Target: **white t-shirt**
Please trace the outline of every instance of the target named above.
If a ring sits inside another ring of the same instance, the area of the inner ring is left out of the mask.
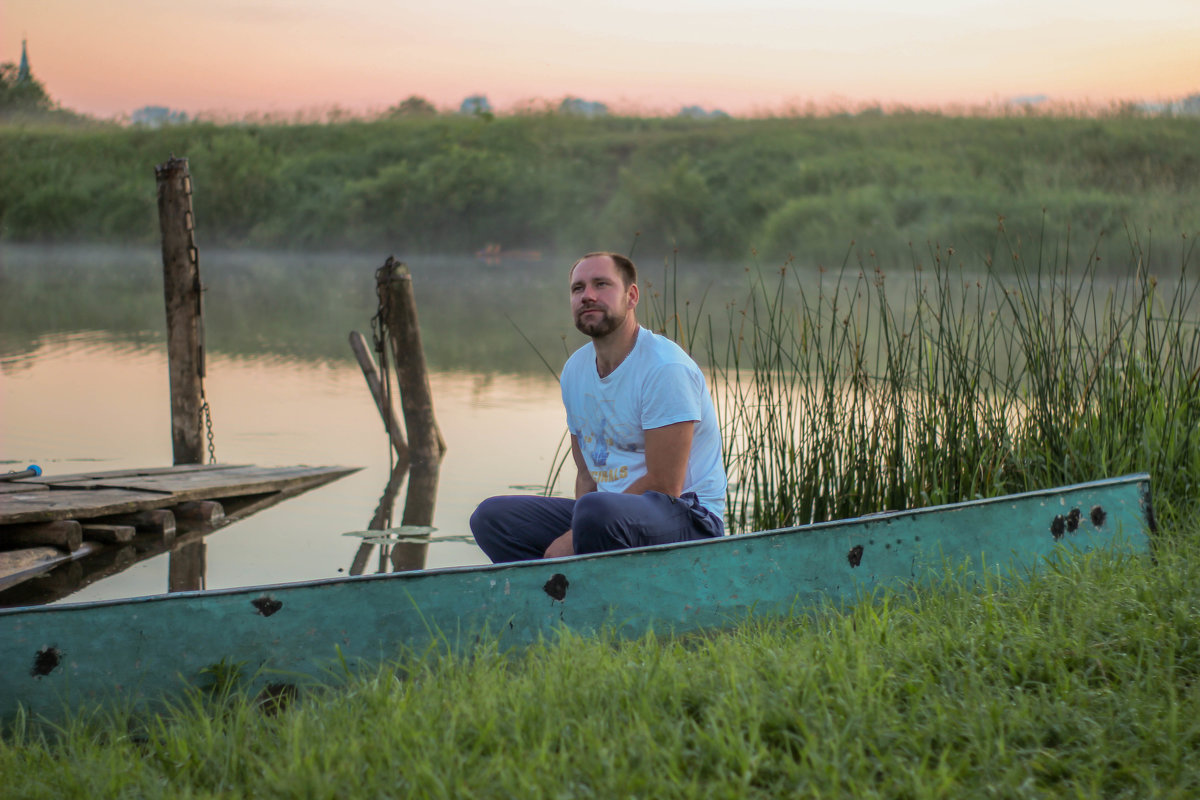
[[[726,487],[719,427],[714,407],[701,371],[687,353],[671,340],[640,327],[634,348],[612,373],[602,379],[598,374],[593,343],[589,342],[572,354],[563,369],[561,385],[569,432],[577,437],[588,468],[600,491],[621,492],[646,473],[644,431],[684,421],[697,422],[682,493],[695,492],[703,506],[723,519]]]

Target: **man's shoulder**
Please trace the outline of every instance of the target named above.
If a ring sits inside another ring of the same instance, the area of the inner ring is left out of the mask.
[[[682,347],[666,336],[645,330],[647,341],[645,356],[647,360],[661,365],[680,364],[693,368],[699,369],[695,362]]]
[[[580,347],[568,356],[563,368],[563,374],[579,369],[582,364],[595,364],[595,354],[594,345],[589,341]]]

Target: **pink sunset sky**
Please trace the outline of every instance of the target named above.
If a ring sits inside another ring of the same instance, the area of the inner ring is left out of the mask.
[[[606,103],[615,111],[670,113],[692,103],[737,114],[781,113],[808,105],[980,106],[1038,94],[1063,103],[1100,104],[1123,100],[1170,100],[1200,91],[1200,0],[698,0],[522,0],[210,0],[198,3],[151,0],[4,0],[0,5],[0,61],[18,61],[25,37],[33,73],[62,106],[101,117],[117,117],[146,105],[161,105],[195,114],[291,113],[339,106],[353,112],[380,111],[416,93],[449,110],[470,94],[485,94],[498,111],[570,95]]]

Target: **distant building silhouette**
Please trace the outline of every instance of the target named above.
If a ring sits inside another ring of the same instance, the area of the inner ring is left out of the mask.
[[[491,107],[486,95],[477,94],[469,96],[462,101],[460,108],[460,113],[465,114],[488,114],[492,113]]]
[[[1021,95],[1011,98],[1008,102],[1013,105],[1037,105],[1046,103],[1049,99],[1048,95],[1039,93],[1040,94]]]
[[[1168,107],[1171,113],[1177,115],[1186,115],[1193,116],[1200,115],[1200,93],[1190,95],[1182,99],[1171,102]]]
[[[22,50],[16,83],[18,85],[30,82],[31,76],[27,54],[26,40],[22,38]]]
[[[153,128],[158,128],[164,125],[182,124],[188,121],[187,113],[180,111],[175,111],[163,106],[145,106],[134,111],[131,116],[131,122],[136,125],[140,125]]]
[[[55,110],[55,106],[49,97],[44,87],[33,74],[30,66],[26,41],[23,37],[19,65],[15,67],[11,62],[4,63],[0,72],[0,112],[41,112]]]
[[[1133,108],[1142,113],[1171,116],[1200,116],[1200,93],[1187,96],[1181,99],[1164,102],[1144,102],[1133,104]]]
[[[679,117],[694,119],[717,119],[728,118],[730,115],[722,110],[716,109],[709,111],[698,105],[691,105],[681,108],[677,115]]]
[[[560,113],[577,115],[591,118],[605,116],[609,113],[607,106],[601,102],[584,100],[573,96],[569,96],[561,102],[559,109]]]

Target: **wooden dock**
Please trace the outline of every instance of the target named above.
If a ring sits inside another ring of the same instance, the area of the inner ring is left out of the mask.
[[[0,481],[0,605],[20,605],[50,602],[162,552],[182,553],[208,533],[296,495],[354,472],[357,468],[304,466],[275,468],[221,464],[198,465],[88,473]],[[194,588],[195,580],[181,580],[180,588]],[[31,584],[28,579],[45,576]]]

